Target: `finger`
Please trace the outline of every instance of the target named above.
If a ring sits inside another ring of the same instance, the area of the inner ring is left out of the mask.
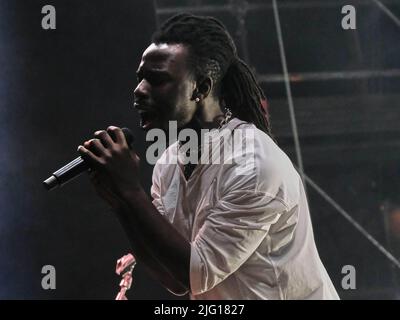
[[[95,138],[99,139],[105,148],[111,148],[113,143],[114,143],[112,139],[108,133],[104,130],[99,130],[94,133]]]
[[[107,129],[107,131],[116,143],[122,144],[127,146],[127,143],[125,137],[121,128],[114,126],[109,126]]]
[[[130,153],[131,157],[132,158],[139,162],[140,162],[140,158],[138,154],[132,149],[130,149]]]
[[[106,150],[105,148],[99,139],[91,139],[87,141],[86,141],[83,146],[87,149],[91,151],[93,153],[98,157],[101,157],[108,152]]]
[[[99,158],[92,152],[86,148],[84,146],[80,145],[77,150],[83,159],[88,162],[90,166],[94,166],[95,167],[99,165],[100,163],[100,158]]]

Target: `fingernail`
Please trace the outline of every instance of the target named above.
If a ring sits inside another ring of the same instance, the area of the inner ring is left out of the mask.
[[[82,146],[80,144],[77,149],[78,152]]]

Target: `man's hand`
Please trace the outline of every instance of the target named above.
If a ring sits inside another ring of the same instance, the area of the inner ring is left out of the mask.
[[[121,129],[115,126],[111,126],[104,130],[97,131],[93,134],[95,138],[84,142],[83,146],[78,146],[78,151],[83,159],[90,164],[92,171],[90,175],[93,184],[98,194],[114,208],[120,207],[120,199],[131,192],[136,190],[140,190],[141,187],[139,179],[139,158],[135,152],[129,149],[124,135]]]

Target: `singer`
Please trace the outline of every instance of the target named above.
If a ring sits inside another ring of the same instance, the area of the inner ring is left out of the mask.
[[[336,291],[321,261],[315,244],[307,200],[301,178],[284,152],[277,146],[272,138],[264,94],[251,70],[238,56],[234,42],[223,24],[215,18],[185,14],[178,14],[167,21],[153,34],[152,42],[144,52],[137,71],[138,84],[134,92],[135,106],[141,117],[141,127],[146,131],[157,128],[168,131],[169,121],[176,121],[178,130],[191,129],[201,134],[201,129],[230,130],[251,130],[253,138],[244,143],[252,143],[249,156],[255,161],[253,167],[246,166],[237,174],[242,162],[233,155],[233,163],[186,163],[181,160],[188,156],[184,148],[185,142],[179,140],[169,146],[154,167],[151,192],[152,200],[147,196],[139,181],[139,159],[135,152],[129,149],[121,129],[113,126],[95,133],[93,138],[77,148],[81,156],[92,165],[91,179],[98,194],[112,206],[131,243],[132,251],[138,262],[146,267],[149,273],[171,292],[177,295],[189,294],[191,299],[339,299]],[[176,155],[179,162],[172,164],[161,160]],[[237,141],[229,136],[226,141],[233,148]],[[197,150],[198,158],[205,149],[201,142]]]

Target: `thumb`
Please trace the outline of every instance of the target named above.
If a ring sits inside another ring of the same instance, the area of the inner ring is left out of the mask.
[[[131,158],[135,160],[136,162],[140,162],[140,158],[138,154],[137,154],[135,150],[131,149],[130,150],[130,154]]]

